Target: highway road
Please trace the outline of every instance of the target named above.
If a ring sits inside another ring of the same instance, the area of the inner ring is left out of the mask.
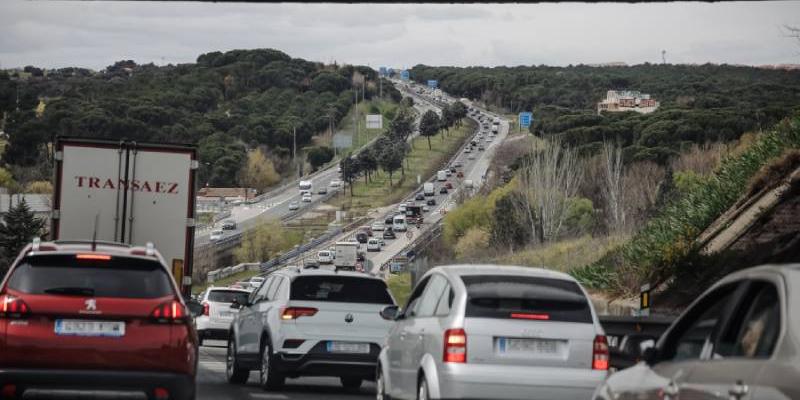
[[[226,218],[236,221],[237,229],[224,231],[223,237],[243,232],[250,229],[265,218],[270,219],[280,219],[294,212],[288,208],[292,202],[298,202],[301,210],[315,206],[321,196],[317,194],[320,187],[327,187],[329,192],[341,189],[332,189],[329,185],[332,180],[341,179],[338,169],[338,165],[333,165],[328,168],[302,178],[302,180],[311,180],[314,191],[311,203],[302,203],[298,187],[299,179],[283,186],[283,190],[274,190],[259,202],[251,204],[240,204],[231,208],[231,218]],[[411,94],[415,101],[414,107],[418,111],[417,126],[421,116],[429,110],[439,110],[433,105],[418,96]],[[198,231],[195,237],[195,247],[209,245],[210,230]],[[419,132],[415,132],[409,140],[410,140]]]

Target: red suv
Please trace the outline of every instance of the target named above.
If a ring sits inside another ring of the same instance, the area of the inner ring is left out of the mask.
[[[194,399],[198,354],[198,337],[192,320],[176,284],[159,253],[150,244],[146,248],[103,242],[41,242],[37,240],[22,251],[0,284],[0,398],[69,398],[94,395],[113,398]]]

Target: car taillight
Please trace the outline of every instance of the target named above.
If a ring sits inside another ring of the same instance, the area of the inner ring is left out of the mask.
[[[158,306],[151,312],[150,317],[158,322],[166,323],[173,322],[183,322],[187,319],[187,314],[183,305],[177,301],[170,301],[162,304]]]
[[[462,329],[447,329],[444,334],[444,350],[443,361],[453,363],[466,363],[466,351],[467,337],[465,331]]]
[[[609,349],[606,337],[603,335],[597,335],[594,340],[593,347],[593,355],[592,368],[596,370],[608,370],[609,366]]]
[[[519,319],[540,320],[549,320],[549,314],[525,313],[512,313],[511,316],[512,319]]]
[[[210,315],[210,307],[209,303],[205,302],[203,304],[203,314],[201,315],[208,316]]]
[[[23,300],[17,297],[9,295],[0,295],[0,317],[19,318],[26,316],[30,313],[30,308]]]
[[[316,308],[304,307],[289,307],[282,310],[281,319],[284,320],[292,320],[297,319],[301,317],[308,316],[312,316],[316,314],[318,310]]]

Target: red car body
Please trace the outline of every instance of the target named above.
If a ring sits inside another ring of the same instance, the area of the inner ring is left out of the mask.
[[[33,243],[21,252],[0,285],[0,390],[3,398],[22,398],[27,391],[52,396],[69,396],[70,390],[107,391],[120,394],[145,394],[148,399],[194,399],[198,357],[198,338],[192,319],[176,284],[160,255],[154,249],[107,243],[47,242]]]

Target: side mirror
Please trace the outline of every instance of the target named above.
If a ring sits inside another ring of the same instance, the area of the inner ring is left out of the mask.
[[[656,347],[651,346],[649,347],[643,348],[641,355],[641,360],[645,362],[648,365],[652,366],[657,362],[658,356],[658,352]],[[641,347],[644,347],[645,342],[643,342]]]
[[[399,314],[399,307],[397,306],[387,306],[382,309],[380,313],[381,317],[386,320],[395,320]]]
[[[186,302],[186,304],[188,308],[190,313],[193,318],[197,316],[202,314],[203,310],[203,305],[196,300],[194,299],[190,299],[190,300]]]

